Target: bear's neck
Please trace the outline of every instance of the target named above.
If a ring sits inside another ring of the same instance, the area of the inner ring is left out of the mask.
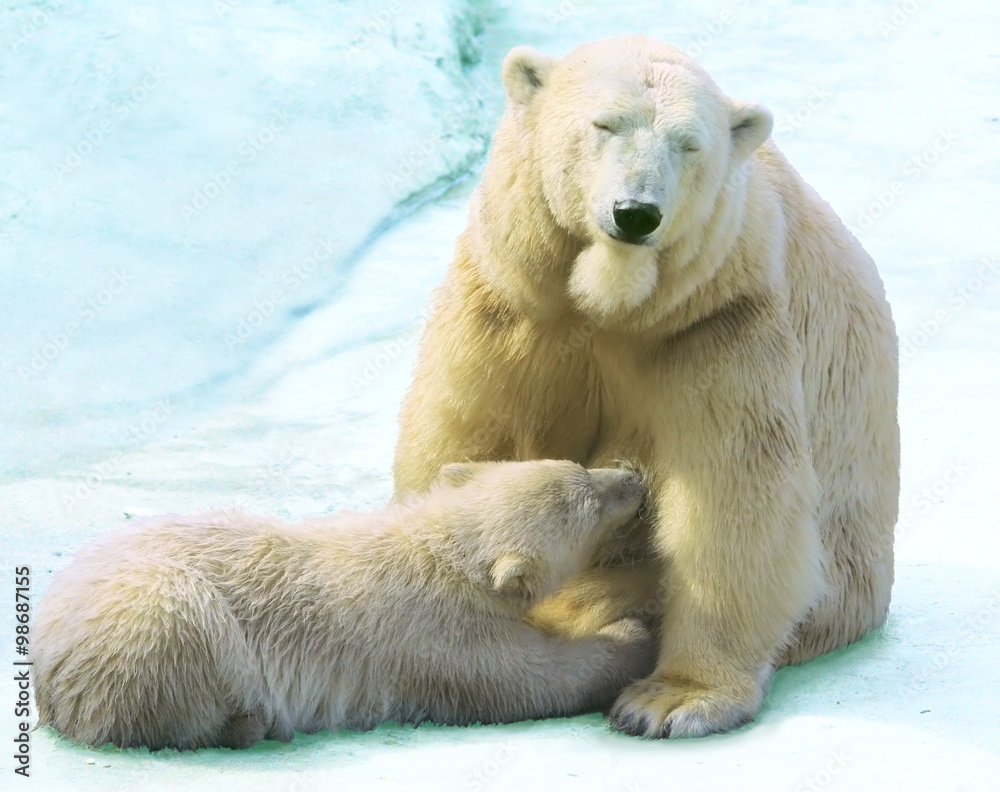
[[[573,237],[557,223],[544,196],[540,167],[532,151],[532,141],[516,134],[513,125],[503,122],[497,132],[482,181],[470,204],[469,225],[458,243],[457,274],[470,286],[490,292],[492,302],[509,312],[542,322],[557,321],[568,315],[583,313],[600,327],[633,332],[671,333],[679,331],[739,295],[732,293],[737,281],[724,276],[725,265],[738,249],[754,243],[760,229],[746,229],[747,220],[756,227],[756,211],[745,212],[759,180],[752,162],[734,184],[722,190],[711,212],[658,253],[659,282],[648,301],[613,314],[595,315],[580,309],[569,293],[569,281],[575,260],[591,242]],[[697,290],[700,298],[691,300]]]
[[[532,141],[517,133],[506,118],[497,130],[483,178],[472,199],[468,226],[460,241],[472,270],[468,274],[480,281],[510,309],[540,319],[550,319],[573,309],[566,287],[571,264],[584,247],[583,241],[571,237],[566,230],[557,225],[544,196],[540,167],[532,150]]]

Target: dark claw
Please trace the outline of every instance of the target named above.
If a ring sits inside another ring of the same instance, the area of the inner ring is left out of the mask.
[[[644,716],[638,719],[635,715],[621,715],[613,712],[609,719],[609,725],[615,729],[631,736],[644,737],[649,724],[649,718]]]

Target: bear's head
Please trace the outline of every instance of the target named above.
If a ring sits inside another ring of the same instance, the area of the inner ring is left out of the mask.
[[[607,39],[579,47],[560,60],[526,46],[513,49],[505,59],[502,72],[508,107],[497,139],[502,147],[518,146],[521,163],[501,161],[500,168],[533,168],[538,180],[521,177],[519,182],[541,192],[555,226],[574,244],[563,244],[573,257],[566,286],[576,307],[598,317],[634,310],[650,299],[663,279],[663,268],[683,268],[691,254],[689,240],[712,235],[705,228],[727,211],[721,204],[739,186],[740,166],[769,136],[773,117],[764,107],[730,100],[695,61],[675,47],[638,35]],[[527,221],[538,224],[537,215]]]
[[[523,462],[454,463],[443,466],[431,497],[444,506],[454,564],[474,581],[526,608],[558,588],[566,579],[584,568],[598,544],[636,515],[646,491],[638,474],[631,471],[607,468],[590,470],[570,461],[538,460]]]

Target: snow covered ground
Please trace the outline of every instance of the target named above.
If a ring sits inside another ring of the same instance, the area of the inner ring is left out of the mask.
[[[379,503],[388,497],[396,409],[408,381],[423,309],[447,265],[475,175],[410,214],[410,209],[475,168],[501,106],[497,63],[510,45],[527,42],[555,54],[604,35],[640,31],[681,45],[703,62],[729,94],[767,103],[777,115],[775,138],[807,180],[832,203],[878,261],[897,320],[902,354],[903,484],[893,605],[886,629],[856,645],[777,676],[761,718],[741,732],[694,741],[649,743],[614,734],[595,716],[487,728],[383,727],[370,734],[321,734],[241,752],[157,753],[84,749],[43,730],[31,734],[31,775],[47,789],[204,789],[209,783],[259,790],[568,788],[624,791],[661,788],[994,790],[1000,773],[1000,536],[997,530],[1000,373],[1000,8],[984,0],[872,2],[546,2],[436,0],[426,3],[191,0],[171,4],[7,2],[0,11],[0,490],[3,569],[13,643],[13,569],[28,564],[35,599],[83,540],[116,524],[124,513],[189,510],[236,501],[289,516]],[[17,700],[12,665],[0,684],[0,702]],[[13,739],[17,721],[4,705],[0,739]],[[0,789],[14,788],[11,756]]]

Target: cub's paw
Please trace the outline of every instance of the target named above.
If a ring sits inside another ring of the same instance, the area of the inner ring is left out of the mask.
[[[696,737],[735,729],[753,720],[759,710],[763,696],[757,684],[751,681],[747,689],[699,686],[689,681],[666,675],[657,675],[634,683],[621,693],[611,710],[608,719],[611,727],[628,734],[647,738]]]
[[[653,634],[641,620],[633,617],[626,617],[607,625],[598,631],[598,636],[611,640],[619,657],[620,668],[624,675],[622,685],[651,673],[655,666],[658,649],[658,642]]]
[[[632,643],[644,643],[652,641],[652,634],[645,624],[637,618],[631,617],[626,617],[613,622],[598,630],[598,634],[610,637],[622,641]]]
[[[526,617],[526,621],[534,627],[549,634],[569,638],[578,638],[593,634],[601,625],[595,623],[595,611],[599,610],[595,603],[588,600],[576,590],[571,588],[562,590],[552,595],[534,607]]]

